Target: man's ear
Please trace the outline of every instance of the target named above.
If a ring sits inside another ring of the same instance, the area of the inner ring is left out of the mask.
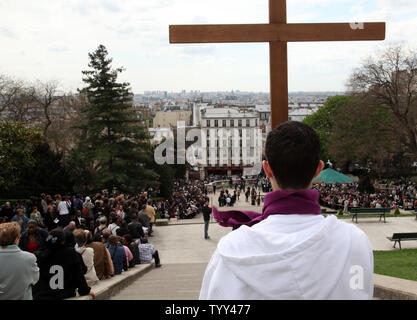
[[[315,178],[320,174],[323,169],[325,165],[323,161],[321,159],[320,161],[317,168],[316,172],[313,178]]]
[[[270,179],[273,177],[273,174],[268,162],[269,161],[264,160],[262,164],[263,166],[264,171],[267,177]]]

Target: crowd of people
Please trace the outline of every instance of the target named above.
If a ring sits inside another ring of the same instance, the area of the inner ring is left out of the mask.
[[[208,181],[191,181],[179,180],[174,182],[174,186],[170,197],[166,200],[156,199],[152,189],[140,192],[137,196],[118,195],[110,196],[105,193],[98,193],[84,198],[79,195],[52,196],[43,194],[39,197],[33,197],[28,201],[19,201],[12,206],[8,201],[0,209],[0,252],[2,260],[0,279],[3,286],[0,299],[62,299],[76,296],[76,289],[80,295],[94,295],[91,288],[100,281],[121,274],[138,264],[149,263],[154,259],[156,268],[161,266],[158,251],[148,242],[148,237],[153,237],[153,227],[156,215],[162,218],[190,219],[203,211],[205,222],[205,238],[209,240],[208,231],[209,212]],[[346,210],[350,207],[378,208],[379,207],[398,208],[409,210],[417,209],[417,184],[412,182],[380,181],[375,186],[375,192],[359,192],[359,183],[345,184],[317,184],[313,186],[320,192],[320,203],[329,208]],[[264,200],[264,194],[271,192],[271,184],[265,176],[249,181],[242,178],[228,181],[227,187],[221,186],[218,200],[220,206],[233,206],[243,195],[246,202],[259,206]],[[16,290],[20,286],[27,290]],[[212,192],[217,193],[214,187]]]
[[[260,206],[264,201],[264,195],[261,195],[261,190],[263,194],[269,193],[272,189],[269,179],[264,177],[260,177],[248,181],[242,178],[235,180],[229,180],[228,185],[232,190],[233,194],[226,189],[223,185],[218,198],[218,202],[220,207],[227,206],[233,207],[237,200],[238,202],[242,193],[244,194],[246,202],[250,202],[254,207],[255,205]],[[216,189],[217,188],[213,188],[214,194]]]
[[[166,201],[159,201],[155,203],[155,208],[162,218],[163,217],[169,219],[173,218],[180,219],[191,219],[201,212],[205,202],[209,200],[207,187],[204,181],[191,181],[179,180],[174,182],[174,184],[171,196]]]
[[[377,182],[374,187],[375,191],[371,192],[360,192],[358,183],[346,184],[318,184],[314,186],[320,193],[320,203],[324,206],[337,210],[342,209],[346,212],[350,208],[381,208],[381,207],[394,209],[413,210],[417,210],[417,184],[412,182],[392,181],[383,180]]]
[[[98,281],[116,276],[138,264],[149,263],[154,259],[156,268],[161,266],[158,252],[148,240],[153,234],[153,227],[156,217],[164,218],[191,219],[204,210],[209,200],[207,188],[204,182],[179,180],[174,182],[174,186],[170,197],[165,200],[159,199],[153,189],[144,190],[135,196],[122,195],[110,195],[104,192],[84,197],[80,195],[42,195],[12,204],[8,201],[0,207],[0,250],[2,265],[0,272],[0,283],[7,283],[0,295],[0,299],[62,299],[76,296],[76,288],[80,295],[95,294],[90,290]],[[18,282],[25,290],[11,290],[11,286],[18,276],[12,277],[17,271],[24,275]],[[13,270],[13,264],[26,264],[27,270]],[[58,281],[53,275],[62,271],[63,281]],[[53,279],[57,280],[56,285],[51,286]],[[8,267],[2,262],[7,260]]]
[[[8,201],[3,205],[0,212],[0,256],[1,260],[0,281],[2,285],[0,300],[34,299],[39,300],[62,299],[76,296],[76,289],[80,295],[89,295],[95,297],[92,287],[100,281],[120,274],[133,268],[138,264],[146,264],[155,260],[155,267],[161,267],[158,250],[148,241],[148,237],[153,237],[153,225],[155,221],[155,209],[164,202],[155,203],[149,196],[148,191],[143,191],[137,197],[123,196],[109,197],[104,194],[89,196],[82,200],[80,196],[69,197],[57,195],[53,197],[44,195],[38,198],[32,197],[28,203],[18,202],[13,208]]]

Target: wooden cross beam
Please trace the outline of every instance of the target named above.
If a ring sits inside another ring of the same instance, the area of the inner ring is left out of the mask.
[[[270,42],[270,77],[271,117],[272,129],[288,120],[288,95],[287,42],[318,41],[350,41],[385,40],[385,23],[349,23],[287,24],[286,9],[286,0],[269,0],[269,24],[207,25],[169,25],[170,43],[214,43],[237,42]]]

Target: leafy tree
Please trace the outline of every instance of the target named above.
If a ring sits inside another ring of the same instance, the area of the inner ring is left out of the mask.
[[[74,187],[74,190],[79,193],[86,194],[91,191],[100,191],[98,190],[94,190],[94,172],[93,163],[91,162],[87,151],[82,149],[82,146],[78,146],[80,147],[75,148],[70,151],[69,156],[65,160],[65,165],[68,170],[69,174],[69,178]]]
[[[315,113],[305,118],[303,122],[313,128],[319,136],[321,144],[321,157],[324,161],[332,157],[328,150],[330,142],[330,138],[334,127],[334,118],[340,108],[347,105],[352,102],[352,98],[348,96],[336,96],[328,98],[328,99],[323,107],[322,107]]]
[[[168,199],[172,192],[173,184],[175,173],[175,169],[171,166],[167,164],[163,164],[165,165],[156,165],[160,176],[159,181],[159,185],[160,197],[162,197],[166,199]]]
[[[72,191],[72,185],[65,168],[62,164],[62,155],[53,152],[41,132],[42,128],[31,128],[22,123],[14,122],[4,121],[0,123],[0,193],[4,196],[18,198],[38,195],[43,192],[53,194],[59,192],[63,193]]]
[[[33,155],[36,145],[40,143],[43,138],[39,128],[29,128],[24,125],[24,123],[8,121],[0,121],[0,194],[8,194],[13,191],[13,189],[24,183],[21,178],[21,171],[25,169],[32,168],[35,164],[35,159]]]
[[[392,148],[395,144],[389,127],[392,122],[392,115],[389,109],[386,105],[382,105],[374,104],[366,97],[355,97],[352,102],[339,108],[333,118],[333,129],[330,135],[328,148],[331,155],[339,167],[343,167],[348,171],[349,164],[353,162],[360,162],[366,164],[370,161],[374,163],[381,163],[391,155],[395,150]]]
[[[39,195],[40,193],[53,194],[59,193],[62,194],[74,191],[73,190],[73,184],[69,176],[67,169],[63,165],[62,154],[56,153],[52,151],[48,143],[42,142],[37,144],[32,154],[35,161],[33,168],[26,168],[21,171],[21,180],[25,182],[19,187],[17,196],[21,197],[24,196]]]
[[[86,87],[78,92],[87,98],[88,103],[82,110],[87,123],[78,127],[87,132],[87,137],[80,142],[80,150],[93,165],[94,171],[94,184],[96,188],[112,190],[116,187],[119,191],[135,193],[138,189],[154,184],[158,176],[149,166],[153,159],[149,142],[149,137],[146,130],[140,125],[133,108],[133,95],[130,91],[129,84],[124,82],[117,82],[118,75],[123,72],[123,68],[112,69],[112,59],[108,57],[107,49],[101,44],[95,51],[89,54],[90,61],[88,65],[91,69],[83,72]]]

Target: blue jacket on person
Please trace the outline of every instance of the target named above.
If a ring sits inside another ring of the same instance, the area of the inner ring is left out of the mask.
[[[25,232],[26,231],[27,223],[30,219],[24,214],[23,214],[21,223],[19,222],[20,218],[18,215],[19,214],[15,214],[11,220],[11,222],[18,222],[20,224],[21,228],[21,233]]]
[[[113,263],[114,269],[114,274],[117,275],[122,273],[122,269],[126,271],[128,269],[125,251],[122,245],[120,245],[120,244],[116,246],[110,245],[108,249]]]

